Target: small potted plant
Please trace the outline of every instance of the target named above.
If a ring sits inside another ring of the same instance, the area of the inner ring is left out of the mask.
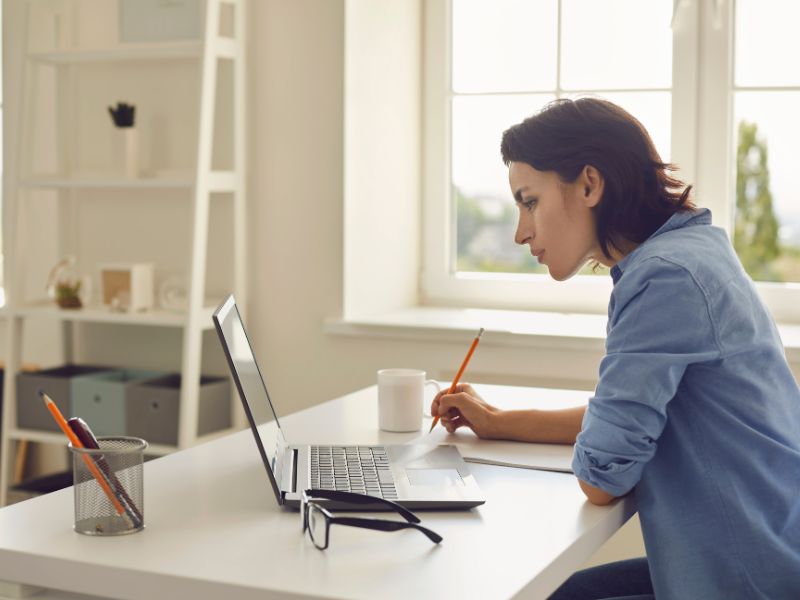
[[[81,308],[83,304],[80,295],[82,283],[76,274],[74,268],[75,261],[74,257],[68,257],[63,259],[52,268],[48,278],[47,290],[49,298],[53,299],[60,308],[69,309],[76,309]]]
[[[55,283],[55,300],[59,307],[67,309],[74,309],[83,307],[79,294],[81,286],[81,281],[62,280]]]

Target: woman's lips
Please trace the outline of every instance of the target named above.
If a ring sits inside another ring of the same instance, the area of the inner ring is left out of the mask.
[[[543,256],[546,252],[543,250],[538,250],[536,251],[532,251],[533,256],[535,257],[540,264],[543,264]]]

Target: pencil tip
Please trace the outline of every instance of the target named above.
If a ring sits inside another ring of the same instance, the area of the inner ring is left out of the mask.
[[[477,337],[480,338],[484,332],[485,330],[484,328],[480,328],[479,332]]]
[[[49,397],[45,394],[43,390],[39,389],[38,392],[38,394],[42,400],[43,400],[47,403],[51,401]]]

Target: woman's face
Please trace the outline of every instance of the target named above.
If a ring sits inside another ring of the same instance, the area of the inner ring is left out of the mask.
[[[602,198],[603,179],[594,167],[587,166],[573,183],[563,183],[554,171],[539,171],[525,163],[512,162],[509,167],[509,182],[519,210],[519,220],[515,236],[515,243],[528,245],[532,254],[543,264],[547,266],[551,277],[559,281],[567,280],[592,259],[608,266],[615,264],[602,254],[596,234],[595,218],[592,209]]]

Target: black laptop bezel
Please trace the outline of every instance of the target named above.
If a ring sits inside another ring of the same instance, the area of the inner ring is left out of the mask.
[[[235,384],[248,421],[279,506],[284,504],[284,495],[275,476],[258,432],[258,426],[251,411],[223,332],[222,324],[234,309],[242,325],[242,329],[253,356],[253,361],[260,380],[268,396],[262,374],[255,358],[249,338],[237,306],[234,296],[230,295],[214,312],[212,318],[233,379]],[[280,428],[277,416],[272,409],[276,424]],[[282,465],[284,461],[276,461],[276,465]]]

